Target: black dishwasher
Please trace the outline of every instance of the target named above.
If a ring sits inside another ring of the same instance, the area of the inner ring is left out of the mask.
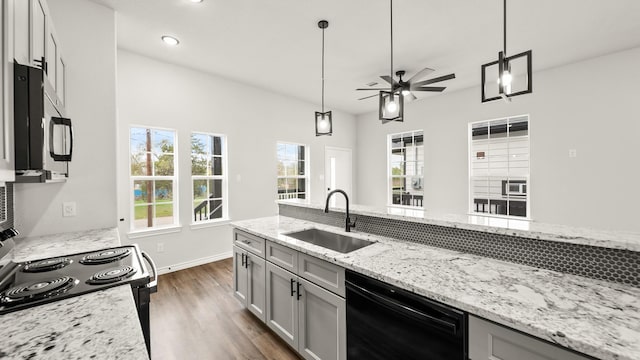
[[[346,270],[346,280],[347,356],[349,360],[375,360],[409,359],[424,360],[467,360],[467,317],[466,313],[380,281]]]

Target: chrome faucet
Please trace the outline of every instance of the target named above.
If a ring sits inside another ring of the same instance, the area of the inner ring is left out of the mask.
[[[350,229],[355,227],[356,223],[356,221],[354,218],[353,224],[350,219],[349,208],[349,200],[348,196],[345,191],[344,191],[340,189],[336,189],[330,192],[329,192],[326,199],[326,203],[324,211],[326,213],[330,212],[329,211],[329,201],[331,196],[336,193],[340,193],[344,195],[346,202],[346,218],[345,223],[346,221],[345,230],[346,232],[350,232]]]

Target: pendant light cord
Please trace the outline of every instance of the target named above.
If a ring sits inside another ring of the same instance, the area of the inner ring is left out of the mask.
[[[325,48],[325,28],[323,28],[322,31],[322,111],[324,114],[324,91],[325,83],[324,68]]]
[[[391,40],[390,45],[391,43],[390,50],[390,61],[390,83],[391,93],[393,93],[394,88],[393,67],[393,0],[390,0],[390,34]]]
[[[507,43],[507,29],[506,31],[507,25],[507,14],[506,16],[507,11],[506,4],[507,4],[507,0],[503,0],[503,51],[505,58],[507,55],[506,51]]]

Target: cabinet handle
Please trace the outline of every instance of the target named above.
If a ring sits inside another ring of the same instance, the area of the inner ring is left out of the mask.
[[[240,254],[242,255],[242,261],[241,266],[244,267],[245,267],[245,260],[246,262],[245,258],[245,254],[244,253]]]
[[[296,291],[294,289],[294,283],[296,282],[295,279],[290,279],[290,286],[291,296],[293,297]]]
[[[250,259],[247,253],[245,256],[245,268],[248,268],[250,264]]]
[[[302,296],[300,291],[301,283],[299,282],[297,282],[297,300],[299,300],[301,296]]]
[[[44,56],[40,58],[42,59],[34,59],[34,62],[39,63],[40,66],[42,70],[43,70],[45,74],[48,74],[47,67],[47,63],[45,58]]]

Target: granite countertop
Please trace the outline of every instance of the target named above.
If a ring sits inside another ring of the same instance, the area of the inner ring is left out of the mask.
[[[350,206],[350,213],[356,215],[379,217],[403,221],[429,224],[513,236],[594,246],[640,251],[640,233],[627,231],[616,231],[574,227],[556,224],[549,224],[532,221],[477,215],[438,214],[418,209],[412,209],[396,207],[375,207],[354,204]],[[279,204],[324,210],[324,204],[314,204],[301,200],[294,199],[277,201]],[[332,211],[345,212],[344,208],[332,208]]]
[[[408,290],[517,330],[597,358],[611,360],[640,360],[640,289],[624,285],[605,282],[438,248],[361,233],[346,233],[339,228],[281,216],[232,222],[232,226],[240,229]],[[343,254],[288,237],[285,233],[315,228],[375,241],[372,245],[347,254]]]
[[[130,287],[124,285],[61,300],[18,311],[0,315],[3,333],[0,339],[0,358],[17,359],[149,359]],[[16,262],[26,261],[120,246],[120,240],[116,228],[17,239],[13,257]]]

